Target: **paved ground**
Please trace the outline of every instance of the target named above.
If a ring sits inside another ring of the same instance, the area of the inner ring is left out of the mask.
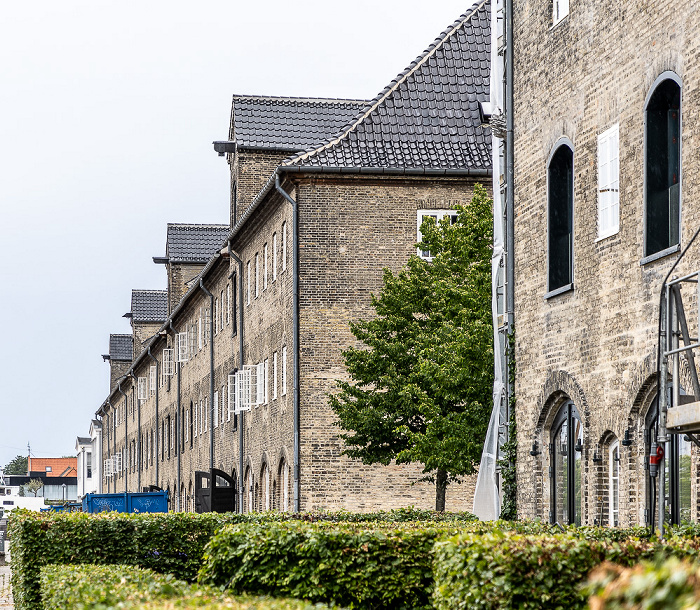
[[[10,577],[9,554],[7,554],[6,559],[8,563],[4,565],[0,565],[0,610],[11,610],[14,608],[10,586]]]

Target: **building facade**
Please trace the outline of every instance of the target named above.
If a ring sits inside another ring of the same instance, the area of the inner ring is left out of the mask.
[[[490,183],[489,131],[481,125],[478,105],[488,97],[489,18],[486,2],[474,5],[372,101],[234,96],[228,142],[215,143],[231,166],[231,225],[168,225],[166,256],[153,258],[168,270],[167,317],[137,334],[135,304],[145,300],[132,298],[133,358],[126,370],[113,371],[110,394],[96,414],[102,425],[103,491],[135,491],[153,486],[170,490],[174,510],[208,510],[220,487],[230,491],[228,508],[242,511],[343,509],[365,511],[413,505],[431,509],[435,502],[434,485],[422,481],[420,465],[368,466],[342,455],[343,448],[327,396],[346,375],[341,350],[356,343],[347,322],[373,315],[369,297],[381,289],[383,269],[398,271],[415,251],[421,221],[426,216],[441,217],[470,202],[475,183]],[[448,488],[447,505],[452,510],[471,510],[473,480]],[[175,251],[197,252],[188,259]]]
[[[699,226],[697,163],[692,125],[697,112],[700,68],[695,60],[700,20],[693,4],[556,0],[535,4],[514,0],[515,311],[516,407],[519,442],[518,469],[518,508],[520,516],[572,523],[630,526],[648,523],[655,481],[649,477],[648,457],[656,432],[657,414],[659,305],[662,282]],[[668,518],[673,521],[698,520],[698,450],[682,435],[673,435],[667,447]],[[691,249],[672,273],[680,276],[698,269],[698,251]],[[683,363],[681,394],[692,394],[690,369]],[[697,330],[696,298],[691,294],[688,325]]]

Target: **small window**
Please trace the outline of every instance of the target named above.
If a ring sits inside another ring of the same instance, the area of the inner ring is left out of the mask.
[[[45,472],[52,472],[52,467],[50,466],[46,466],[45,468]]]
[[[670,78],[661,82],[654,90],[648,101],[645,112],[645,187],[646,229],[645,256],[650,256],[676,246],[680,243],[680,194],[681,172],[681,90],[679,84]]]
[[[609,451],[609,525],[615,527],[619,527],[619,509],[620,487],[620,458],[619,443],[616,439],[611,445]]]
[[[451,225],[455,224],[458,218],[456,210],[419,210],[417,213],[417,241],[419,244],[422,240],[421,228],[424,221],[430,217],[435,223],[439,223],[445,216],[449,217]],[[423,250],[419,248],[418,251],[418,256],[426,260],[432,260],[433,257],[429,250]]]
[[[281,395],[286,395],[287,385],[287,347],[283,345],[281,356],[282,360],[281,383]]]
[[[263,249],[263,266],[264,270],[263,279],[263,290],[267,290],[268,286],[268,245],[266,242]]]
[[[615,125],[598,136],[598,238],[603,239],[619,232],[619,126]]]
[[[219,421],[219,395],[218,391],[214,391],[213,406],[214,406],[213,413],[213,427],[218,429]]]
[[[565,18],[569,13],[569,0],[553,0],[553,25],[555,25]]]
[[[287,261],[287,224],[285,220],[282,225],[282,242],[281,249],[282,267],[282,271],[286,271]]]
[[[273,364],[272,387],[272,400],[277,399],[278,372],[278,353],[274,351],[273,356]]]
[[[255,298],[258,298],[260,289],[260,258],[258,252],[255,255]]]
[[[251,263],[249,260],[247,263],[247,285],[246,304],[250,306],[251,298]]]
[[[230,322],[231,308],[232,301],[231,300],[231,284],[227,282],[226,291],[226,306],[225,321],[227,326]]]
[[[564,288],[572,284],[573,280],[573,150],[565,144],[558,147],[551,159],[548,170],[548,239],[549,243],[548,254],[548,291],[553,291]]]
[[[273,233],[272,248],[272,281],[274,282],[277,277],[278,256],[277,249],[278,245],[277,238],[277,232]]]

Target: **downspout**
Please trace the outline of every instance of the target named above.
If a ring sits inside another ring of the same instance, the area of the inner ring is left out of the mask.
[[[113,456],[116,451],[115,442],[116,433],[109,434],[109,425],[107,428],[107,452],[109,455],[109,448],[110,450],[109,441],[111,436],[113,443],[112,447],[114,451],[112,454]],[[109,404],[111,412],[111,418],[112,430],[115,430],[115,425],[114,408],[111,402],[111,398],[107,397],[107,403]],[[110,482],[107,478],[107,493],[110,493]],[[111,460],[111,457],[107,458]]]
[[[506,250],[507,254],[506,283],[506,305],[508,329],[509,336],[513,331],[514,327],[514,177],[514,97],[513,90],[513,0],[506,0],[506,46],[505,59],[506,81],[506,157]],[[510,419],[509,409],[514,390],[510,383],[510,374],[506,374],[507,398],[507,423]],[[508,356],[506,362],[506,371],[510,371],[510,359],[514,356],[507,351]]]
[[[243,292],[243,261],[234,253],[229,238],[228,245],[228,249],[229,257],[234,259],[238,265],[238,282],[239,286],[238,293],[239,307],[238,305],[239,321],[238,327],[239,339],[239,370],[243,368],[243,351],[244,347],[243,326],[244,305]],[[239,471],[238,475],[239,503],[239,513],[244,513],[244,493],[243,488],[244,482],[243,478],[244,458],[244,414],[241,410],[239,414]]]
[[[136,447],[135,451],[134,462],[137,473],[137,486],[136,490],[137,492],[141,491],[141,471],[139,458],[140,454],[141,421],[140,402],[138,398],[138,394],[136,394],[136,400],[135,404],[137,419],[137,426]],[[132,402],[133,400],[135,389],[132,383]],[[134,379],[138,382],[134,376]]]
[[[292,248],[293,258],[293,382],[293,415],[294,439],[293,443],[294,461],[293,483],[294,511],[300,513],[300,370],[299,347],[299,250],[298,203],[280,186],[279,174],[275,173],[275,189],[292,205],[293,215],[293,228],[292,232],[293,240]]]
[[[179,512],[181,479],[181,470],[180,449],[181,449],[179,440],[180,436],[180,421],[181,399],[181,363],[177,361],[177,399],[175,419],[175,434],[176,436],[174,445],[177,459],[177,480],[175,494],[174,504],[176,512]],[[169,320],[169,326],[176,338],[177,334],[172,324],[172,320]]]
[[[155,364],[156,368],[156,382],[155,405],[155,440],[156,446],[155,451],[157,457],[158,455],[158,442],[159,420],[159,385],[158,380],[160,379],[159,374],[159,364],[157,359],[152,354],[150,344],[147,351],[148,355]],[[155,461],[155,485],[159,487],[159,464],[157,458]]]
[[[213,431],[214,413],[214,403],[213,399],[214,393],[214,321],[213,317],[214,313],[214,295],[205,288],[202,277],[200,277],[199,285],[202,290],[209,298],[210,303],[209,328],[210,362],[210,386],[209,409],[209,428],[210,454],[209,465],[211,475],[213,479],[214,457],[214,435]],[[213,488],[214,482],[212,479],[210,482],[210,488]]]
[[[124,398],[125,402],[125,412],[124,416],[125,428],[125,448],[126,450],[128,439],[128,400],[126,395],[121,389],[121,380],[118,383],[118,390]],[[122,467],[124,472],[125,480],[125,492],[128,492],[128,465],[126,468],[124,462],[125,462],[124,455],[122,455]],[[116,490],[116,482],[115,484],[115,492]],[[115,442],[116,444],[116,437]],[[128,457],[128,450],[127,455]]]

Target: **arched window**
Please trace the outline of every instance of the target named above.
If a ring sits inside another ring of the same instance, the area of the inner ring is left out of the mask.
[[[279,485],[279,501],[278,505],[280,510],[287,513],[290,509],[289,502],[289,468],[285,459],[282,459],[279,469],[278,476],[280,482]]]
[[[619,509],[620,487],[620,448],[619,441],[615,440],[610,445],[608,454],[609,462],[609,517],[608,522],[611,527],[619,527]]]
[[[270,472],[267,464],[264,464],[261,476],[262,495],[261,500],[261,509],[265,511],[269,511],[271,507],[270,504]]]
[[[665,471],[666,521],[675,524],[691,522],[691,445],[682,435],[670,434],[666,446],[664,463]],[[650,453],[652,443],[656,442],[657,434],[658,412],[658,396],[653,402],[646,417],[645,454],[647,460]],[[651,509],[653,488],[648,468],[647,470],[647,524],[652,520]],[[680,394],[685,396],[685,392],[681,387]],[[658,512],[658,500],[655,508]]]
[[[573,149],[566,143],[560,145],[553,154],[550,160],[548,170],[548,292],[562,290],[570,287],[573,282]]]
[[[583,433],[581,419],[576,408],[572,402],[568,401],[559,410],[552,426],[551,449],[551,463],[552,467],[551,486],[551,507],[550,516],[551,522],[581,525],[581,464]]]
[[[681,140],[681,91],[680,84],[675,75],[667,73],[654,88],[645,106],[645,200],[646,214],[645,257],[678,247],[680,231]]]

